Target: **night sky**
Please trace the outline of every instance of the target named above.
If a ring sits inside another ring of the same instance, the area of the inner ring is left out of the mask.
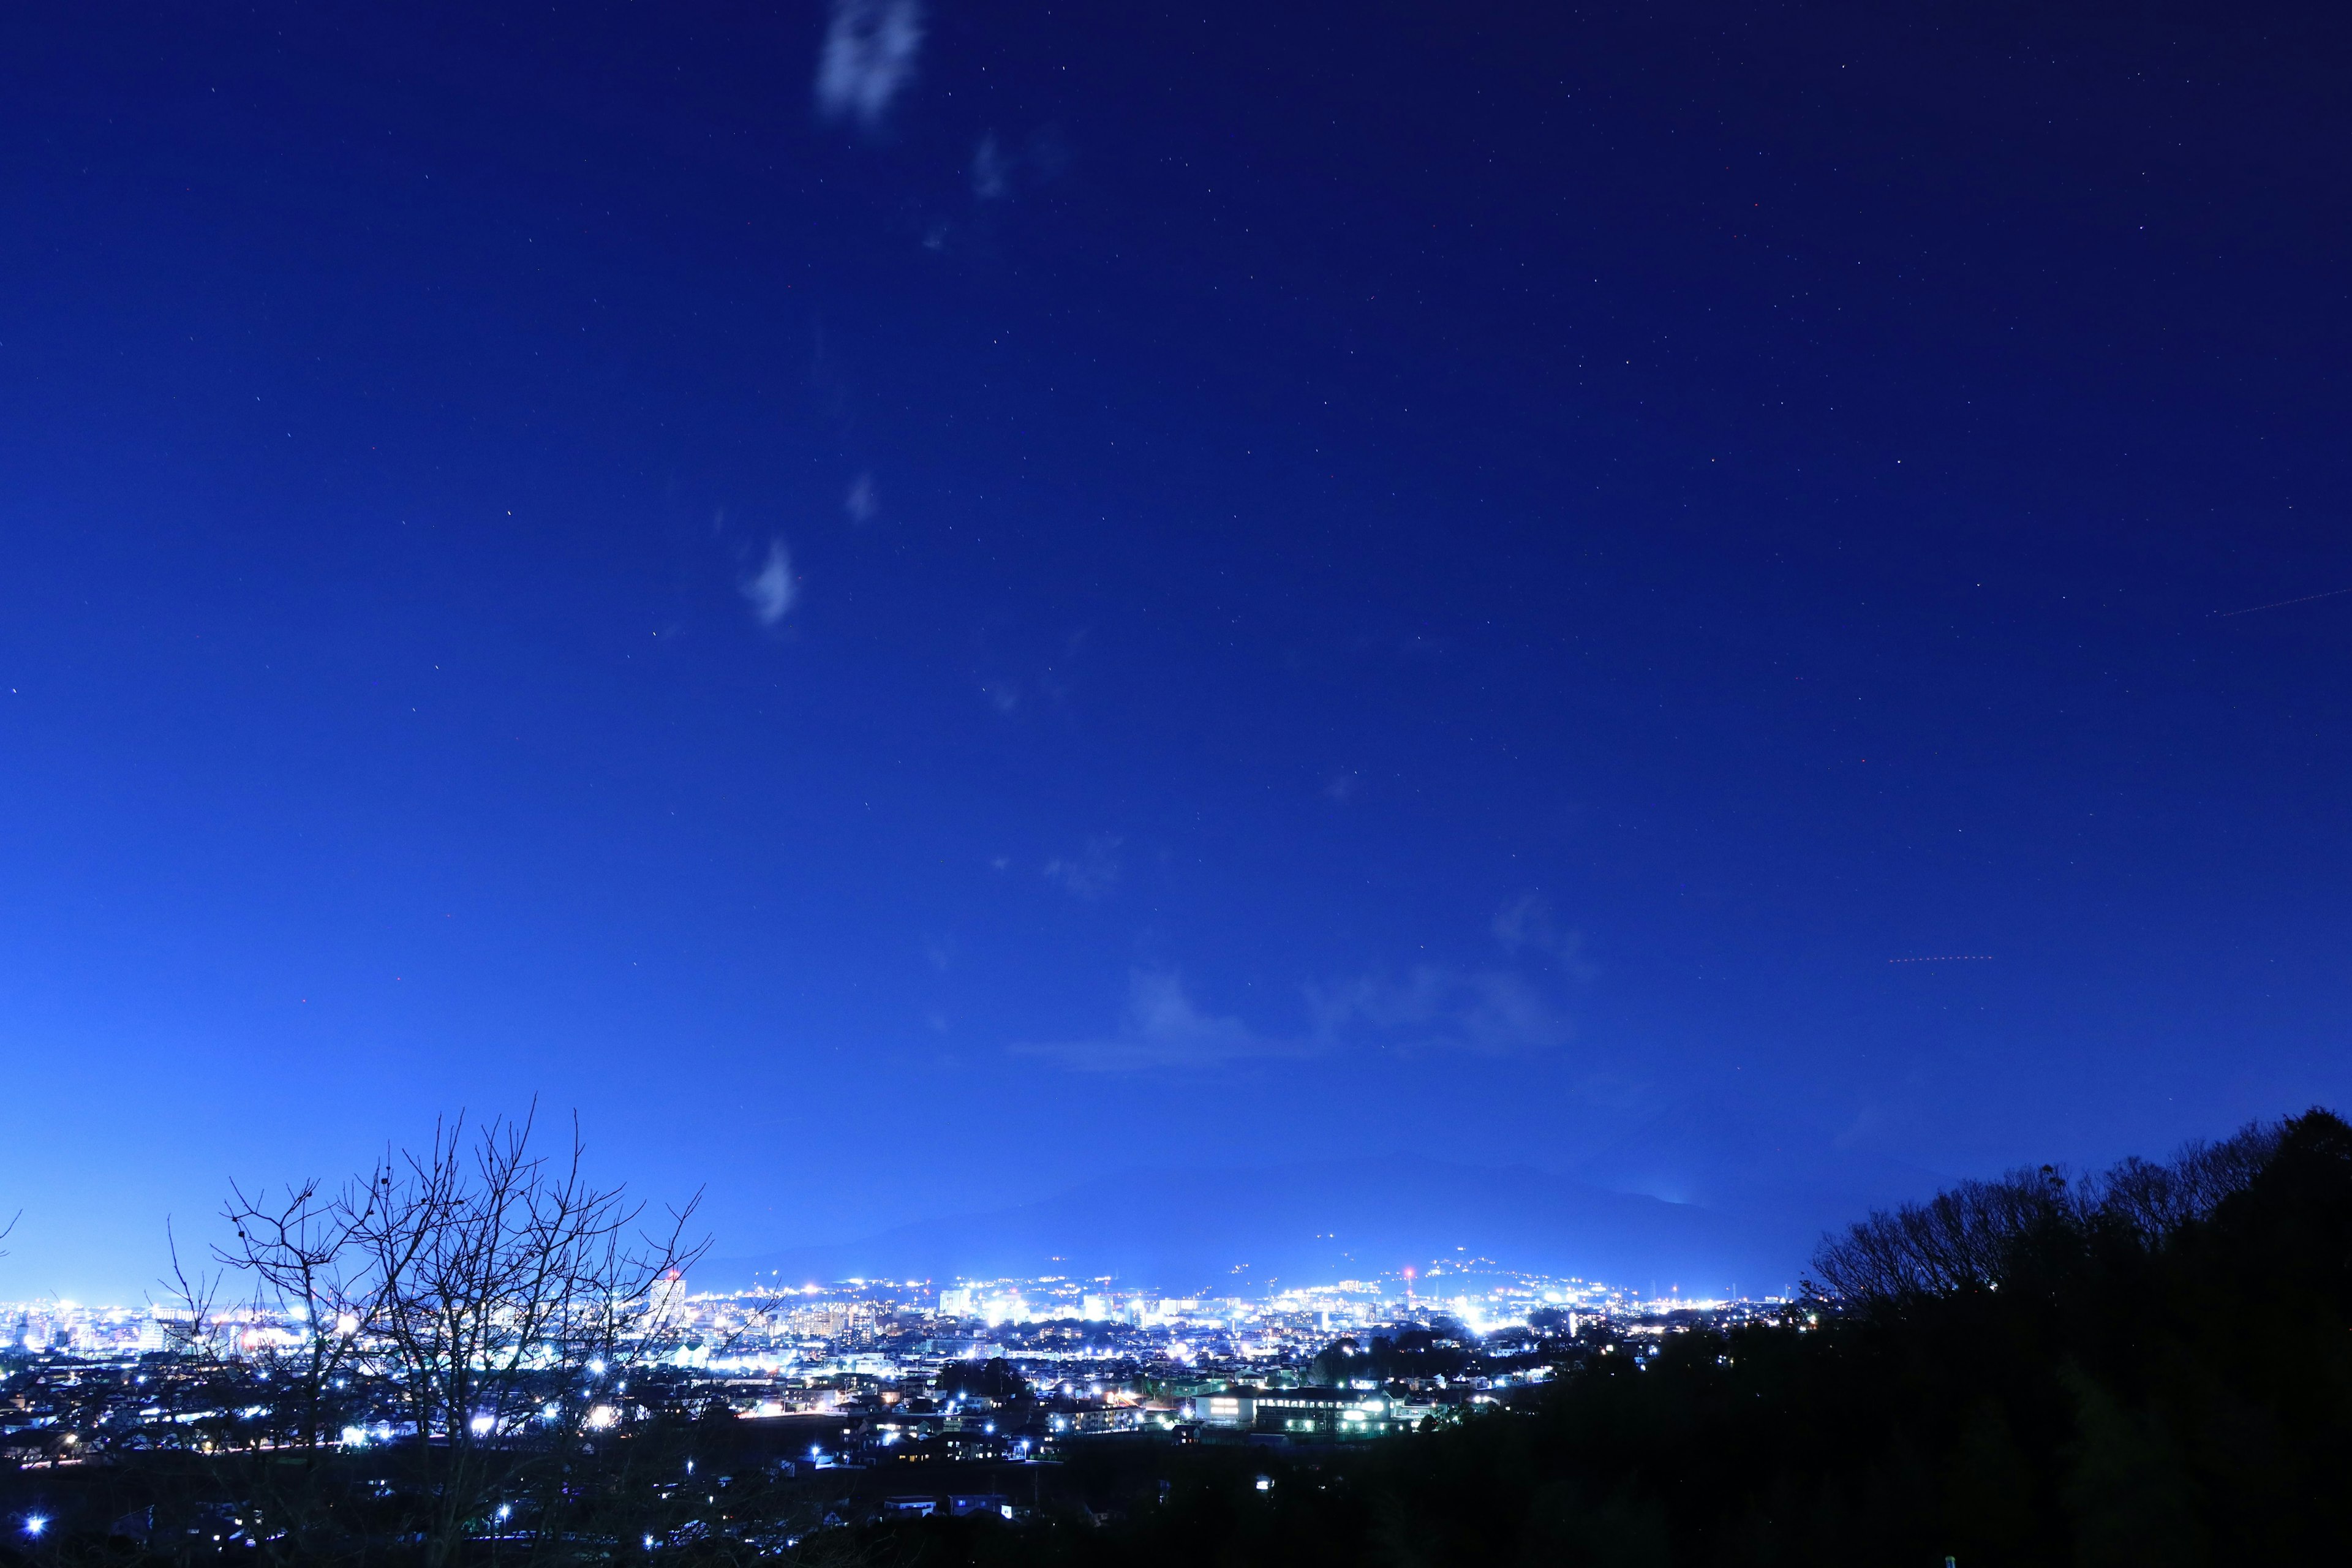
[[[1501,1166],[1809,1227],[2020,1162],[2100,1162],[2314,1104],[2350,1101],[2352,529],[2347,529],[2352,30],[2321,5],[1010,5],[992,0],[837,4],[16,5],[0,23],[0,1211],[23,1208],[0,1292],[135,1297],[227,1183],[341,1172],[454,1110],[580,1112],[600,1170],[666,1198],[702,1186],[721,1253],[748,1254],[1036,1199],[1117,1173],[1413,1158]]]

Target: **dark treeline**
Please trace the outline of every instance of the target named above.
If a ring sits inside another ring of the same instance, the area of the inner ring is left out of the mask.
[[[2051,1168],[1961,1186],[1927,1205],[1874,1216],[1824,1246],[1816,1261],[1816,1301],[1785,1326],[1674,1336],[1656,1358],[1595,1354],[1535,1407],[1324,1461],[1202,1452],[1176,1477],[1166,1500],[1108,1527],[1028,1539],[971,1531],[908,1531],[900,1547],[933,1556],[1194,1568],[1206,1564],[1588,1565],[1612,1568],[1750,1564],[2079,1565],[2084,1567],[2352,1561],[2352,1127],[2316,1110],[2156,1164],[2137,1161],[2079,1182]]]
[[[1927,1204],[1874,1215],[1822,1247],[1807,1300],[1776,1324],[1672,1334],[1649,1356],[1604,1331],[1580,1339],[1564,1373],[1530,1401],[1407,1438],[1321,1448],[1107,1440],[1071,1445],[1067,1462],[988,1483],[1029,1491],[1024,1517],[884,1521],[832,1510],[834,1479],[769,1480],[747,1455],[757,1426],[717,1407],[667,1409],[622,1440],[566,1426],[562,1443],[499,1450],[505,1495],[529,1500],[502,1529],[477,1509],[436,1538],[431,1521],[451,1510],[446,1456],[270,1451],[223,1467],[184,1452],[154,1455],[104,1473],[124,1509],[162,1481],[223,1518],[274,1488],[281,1520],[299,1498],[319,1519],[238,1554],[190,1533],[89,1533],[23,1554],[49,1562],[603,1562],[1051,1564],[1077,1568],[1470,1567],[1707,1568],[1733,1564],[2110,1567],[2352,1561],[2352,1127],[2317,1110],[2153,1163],[2077,1178],[2050,1168],[1958,1186]],[[1372,1352],[1345,1342],[1318,1358],[1351,1364]],[[957,1379],[1004,1378],[1003,1363],[955,1369]],[[1399,1341],[1380,1354],[1427,1354]]]

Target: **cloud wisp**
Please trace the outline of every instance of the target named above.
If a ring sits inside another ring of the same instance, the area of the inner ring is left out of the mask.
[[[853,121],[868,132],[880,128],[893,102],[912,79],[926,28],[920,0],[835,0],[821,51],[814,89],[818,111],[828,121]]]
[[[844,508],[853,523],[862,525],[871,521],[877,513],[880,506],[871,473],[862,473],[855,480],[845,496]]]
[[[1371,974],[1332,985],[1308,986],[1307,994],[1315,1037],[1339,1044],[1370,1042],[1394,1052],[1454,1051],[1487,1057],[1501,1057],[1554,1050],[1574,1037],[1570,1020],[1521,975],[1499,970],[1465,971],[1423,964],[1399,979]]]
[[[983,136],[976,148],[971,172],[971,184],[974,199],[983,202],[1003,199],[1011,193],[1011,163],[992,131]]]
[[[1123,840],[1116,836],[1101,835],[1090,838],[1076,857],[1056,857],[1045,862],[1042,875],[1076,897],[1090,900],[1104,897],[1116,885],[1123,868],[1118,852]]]
[[[781,623],[799,598],[799,586],[793,575],[788,550],[781,537],[772,540],[761,570],[740,584],[741,593],[751,605],[756,617],[763,626],[773,627]]]
[[[1297,1034],[1264,1034],[1239,1017],[1202,1011],[1173,971],[1132,971],[1127,1004],[1117,1027],[1108,1035],[1071,1041],[1013,1046],[1013,1054],[1050,1059],[1074,1070],[1099,1073],[1216,1070],[1252,1062],[1381,1053],[1401,1057],[1449,1052],[1495,1058],[1554,1052],[1570,1043],[1572,1022],[1528,981],[1509,972],[1422,966],[1399,978],[1375,974],[1302,989],[1307,1026]]]
[[[1591,980],[1597,973],[1584,955],[1581,931],[1558,925],[1547,898],[1530,890],[1496,912],[1489,928],[1506,953],[1514,957],[1531,953],[1552,961],[1571,978],[1580,982]]]
[[[1193,1003],[1180,975],[1172,972],[1137,970],[1130,974],[1128,1002],[1117,1030],[1108,1037],[1059,1043],[1014,1045],[1013,1054],[1050,1059],[1074,1070],[1104,1073],[1130,1072],[1158,1069],[1195,1070],[1214,1068],[1254,1058],[1310,1055],[1314,1048],[1306,1042],[1270,1039],[1257,1034],[1238,1017],[1204,1013]]]

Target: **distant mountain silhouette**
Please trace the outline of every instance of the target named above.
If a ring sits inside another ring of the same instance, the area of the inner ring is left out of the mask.
[[[1422,1159],[1388,1159],[1204,1171],[1142,1171],[1091,1181],[1052,1198],[1003,1209],[913,1223],[857,1240],[708,1262],[695,1271],[697,1286],[825,1282],[851,1278],[946,1280],[958,1276],[1117,1276],[1120,1289],[1170,1295],[1257,1293],[1271,1285],[1313,1284],[1482,1256],[1505,1268],[1601,1280],[1642,1290],[1677,1286],[1685,1293],[1777,1294],[1794,1282],[1819,1233],[1792,1225],[1767,1226],[1707,1208],[1612,1191],[1524,1168],[1474,1167]]]

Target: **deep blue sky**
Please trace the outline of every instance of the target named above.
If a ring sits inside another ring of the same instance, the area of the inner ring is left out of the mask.
[[[1864,1201],[2020,1161],[2105,1159],[2347,1095],[2350,595],[2224,615],[2352,586],[2347,474],[2348,35],[2321,6],[1119,5],[16,5],[0,28],[0,1204],[26,1208],[0,1290],[132,1294],[226,1182],[341,1170],[451,1109],[579,1108],[605,1169],[661,1194],[705,1184],[723,1252],[749,1252],[1038,1196],[1114,1169],[1423,1152],[1824,1224]]]

